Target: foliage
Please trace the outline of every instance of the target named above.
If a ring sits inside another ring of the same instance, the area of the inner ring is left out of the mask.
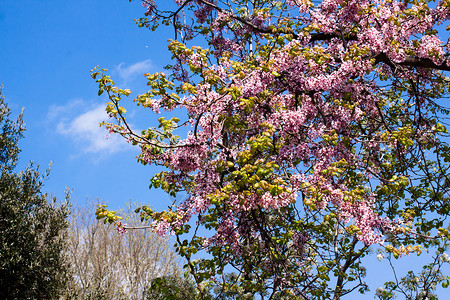
[[[14,168],[18,162],[20,149],[17,144],[23,134],[24,128],[21,114],[15,122],[10,117],[11,113],[0,91],[0,122],[2,130],[0,137],[0,166],[1,170],[0,185],[0,287],[0,299],[56,299],[61,294],[67,280],[68,265],[64,253],[66,244],[62,236],[68,225],[67,220],[69,209],[67,201],[59,206],[55,198],[50,198],[45,194],[41,192],[43,181],[47,175],[41,176],[37,168],[32,165],[20,173],[15,173]]]
[[[441,255],[449,235],[447,218],[450,211],[448,170],[450,158],[445,119],[450,110],[442,104],[449,94],[450,80],[446,75],[450,68],[448,29],[441,25],[450,17],[450,1],[444,0],[435,3],[425,0],[326,0],[319,2],[304,0],[271,1],[267,0],[175,0],[176,8],[163,1],[145,0],[146,14],[137,23],[154,31],[161,23],[174,27],[175,39],[168,44],[175,63],[166,67],[170,73],[145,74],[150,90],[134,99],[137,104],[158,114],[163,111],[158,127],[135,133],[127,122],[123,99],[131,94],[131,90],[118,88],[104,70],[94,69],[91,76],[99,82],[99,94],[106,92],[109,98],[106,110],[116,122],[103,124],[140,148],[139,163],[165,166],[166,170],[155,175],[150,186],[163,189],[171,195],[187,193],[187,201],[158,213],[145,206],[139,209],[143,219],[152,218],[155,232],[163,234],[171,229],[177,236],[179,254],[185,258],[197,284],[205,282],[222,287],[221,295],[237,290],[242,297],[257,296],[270,299],[337,299],[354,291],[366,292],[368,287],[363,280],[366,272],[361,260],[374,247],[379,247],[389,259],[436,248]],[[120,225],[116,215],[103,208],[98,216]],[[203,249],[209,254],[208,258],[194,259],[194,254]],[[234,281],[225,275],[231,267],[237,275]],[[200,234],[199,226],[213,234]],[[395,282],[390,292],[398,290]],[[194,220],[197,228],[190,230]]]
[[[179,277],[169,276],[162,276],[152,280],[151,285],[149,291],[146,295],[146,299],[153,300],[183,300],[190,299],[195,300],[200,298],[199,294],[194,284],[188,280]]]
[[[116,229],[94,219],[92,213],[94,205],[87,205],[83,207],[74,208],[70,221],[68,240],[68,251],[73,280],[67,290],[67,298],[72,299],[144,299],[150,290],[153,280],[158,277],[165,276],[176,278],[182,278],[179,258],[173,250],[167,237],[161,237],[150,231],[140,229],[130,230],[141,223],[138,216],[129,209],[120,212],[130,231],[126,234],[118,234]]]
[[[396,293],[401,294],[408,300],[421,299],[438,299],[435,293],[437,287],[440,283],[446,289],[450,283],[450,276],[445,276],[442,272],[443,265],[450,262],[449,256],[445,253],[441,255],[442,249],[436,253],[432,262],[424,266],[420,273],[416,274],[412,271],[408,271],[407,275],[399,280],[395,276],[395,281],[389,281],[385,283],[385,288],[381,287],[377,288],[376,293],[377,298],[386,300],[395,298]],[[392,257],[388,259],[391,261]],[[395,269],[393,269],[394,273],[395,275]]]

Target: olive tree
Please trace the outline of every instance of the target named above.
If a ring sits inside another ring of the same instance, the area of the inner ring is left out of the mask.
[[[68,225],[67,218],[69,214],[68,200],[60,205],[56,199],[42,192],[43,181],[48,174],[40,175],[38,167],[32,164],[23,171],[16,173],[15,168],[19,160],[20,150],[17,143],[23,137],[24,127],[22,114],[15,120],[11,119],[11,113],[0,90],[0,167],[1,171],[0,182],[0,287],[0,299],[56,299],[62,293],[68,278],[68,266],[65,254],[65,241],[63,235],[66,231]]]

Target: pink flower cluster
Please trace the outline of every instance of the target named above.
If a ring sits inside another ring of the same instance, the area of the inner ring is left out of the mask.
[[[438,65],[441,65],[444,59],[444,54],[445,54],[442,48],[440,39],[436,36],[424,35],[421,40],[417,55],[422,58],[429,58],[435,63]]]

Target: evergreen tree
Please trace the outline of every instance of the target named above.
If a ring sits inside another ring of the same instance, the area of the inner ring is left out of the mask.
[[[0,166],[1,170],[0,187],[0,287],[0,299],[57,299],[67,281],[67,272],[68,268],[64,254],[65,242],[62,235],[68,226],[67,219],[69,212],[68,202],[58,206],[55,198],[49,199],[48,195],[42,192],[43,181],[49,173],[40,176],[38,168],[32,164],[25,170],[20,172],[15,171],[19,158],[20,149],[17,142],[23,137],[24,125],[21,113],[16,121],[11,119],[11,113],[0,90],[0,125],[2,129],[0,136]]]

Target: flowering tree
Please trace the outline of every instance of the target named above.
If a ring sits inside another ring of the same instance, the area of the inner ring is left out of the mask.
[[[107,92],[110,100],[106,109],[116,122],[104,124],[112,132],[118,133],[140,148],[139,163],[165,166],[166,170],[151,178],[151,186],[161,188],[170,194],[184,193],[188,195],[185,201],[162,212],[155,212],[147,206],[140,208],[141,218],[153,218],[153,229],[162,234],[172,230],[177,236],[179,253],[187,259],[187,264],[199,287],[207,283],[219,286],[218,297],[261,297],[265,299],[336,299],[354,291],[367,292],[361,260],[373,245],[379,245],[381,256],[394,258],[435,247],[442,254],[449,236],[446,219],[450,211],[448,170],[450,158],[450,149],[445,140],[447,133],[444,121],[450,111],[441,103],[449,94],[450,79],[444,75],[450,70],[448,29],[442,24],[450,18],[450,2],[446,0],[435,3],[425,0],[326,0],[318,3],[307,0],[270,1],[266,0],[175,0],[176,7],[161,1],[145,0],[146,16],[137,21],[140,26],[154,30],[161,24],[173,26],[175,38],[168,43],[174,63],[167,67],[171,73],[146,74],[151,89],[133,101],[157,114],[164,111],[157,128],[150,128],[139,133],[132,130],[125,117],[126,111],[120,101],[132,91],[118,88],[104,70],[94,69],[92,75],[99,84],[99,93]],[[387,289],[378,292],[379,297],[387,299],[396,291],[406,293],[400,281],[387,284]],[[97,212],[99,217],[121,225],[116,215],[102,206]],[[444,277],[436,275],[424,288],[426,298],[438,281],[448,285]],[[201,235],[188,224],[193,217],[197,227],[206,227],[210,235]],[[191,256],[201,249],[207,251],[211,258],[195,259]],[[192,237],[183,241],[182,234],[190,231]],[[234,269],[235,276],[225,275],[230,268]],[[172,112],[185,117],[168,118]],[[436,259],[433,268],[445,260]]]

